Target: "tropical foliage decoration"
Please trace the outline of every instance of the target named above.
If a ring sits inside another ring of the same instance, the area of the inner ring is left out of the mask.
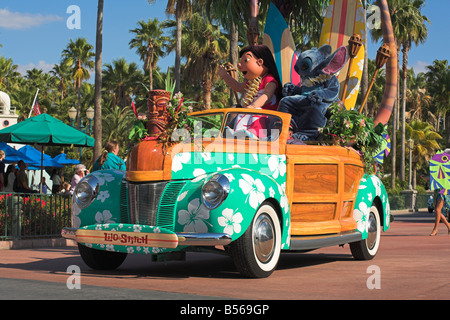
[[[373,173],[374,156],[378,155],[378,151],[383,144],[384,139],[383,135],[386,134],[387,128],[380,123],[375,126],[372,118],[369,118],[355,110],[347,110],[336,103],[329,108],[331,116],[326,126],[322,129],[323,139],[329,143],[336,144],[342,146],[354,147],[361,155],[367,173]]]

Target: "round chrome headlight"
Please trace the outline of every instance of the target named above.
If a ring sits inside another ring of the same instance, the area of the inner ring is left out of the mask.
[[[227,177],[221,174],[215,174],[205,183],[202,189],[202,200],[204,204],[207,208],[211,210],[217,208],[227,197],[229,193],[230,189],[230,185],[229,181]]]
[[[74,191],[74,197],[75,201],[80,208],[81,209],[88,207],[95,199],[98,194],[99,188],[99,183],[98,179],[94,176],[89,175],[82,179],[77,185]]]

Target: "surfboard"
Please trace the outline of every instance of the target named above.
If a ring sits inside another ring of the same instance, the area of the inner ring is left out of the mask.
[[[266,20],[263,39],[263,44],[269,47],[273,54],[275,62],[276,63],[280,78],[282,82],[281,86],[289,82],[293,83],[297,85],[300,83],[300,77],[293,69],[297,60],[297,55],[293,38],[289,28],[285,20],[275,5],[271,2]]]
[[[331,0],[326,12],[323,23],[319,45],[320,46],[327,44],[331,45],[333,51],[343,45],[348,47],[348,41],[353,34],[359,34],[363,40],[366,33],[364,20],[365,10],[360,0]],[[348,84],[347,94],[345,98],[345,105],[348,110],[354,108],[359,93],[364,64],[364,45],[361,46],[357,55],[353,60],[351,65],[347,64],[340,72],[338,78],[341,84],[341,89],[340,96],[343,101],[343,89],[347,74],[348,68],[350,68],[350,76]]]

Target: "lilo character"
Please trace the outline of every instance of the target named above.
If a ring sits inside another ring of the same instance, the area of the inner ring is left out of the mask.
[[[233,91],[243,93],[241,103],[241,107],[260,109],[277,110],[279,100],[281,97],[280,83],[281,83],[276,65],[271,52],[267,46],[263,45],[256,45],[243,48],[240,52],[240,61],[237,66],[239,71],[243,74],[245,81],[239,82],[229,75],[226,71],[224,67],[220,68],[218,73]],[[267,129],[266,121],[268,117],[264,116],[246,115],[247,116],[237,117],[235,123],[234,130],[246,130],[260,137],[264,135],[261,129]]]

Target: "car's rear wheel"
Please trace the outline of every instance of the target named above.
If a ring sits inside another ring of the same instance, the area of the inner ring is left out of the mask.
[[[236,267],[241,274],[247,277],[254,278],[261,278],[268,277],[275,270],[278,263],[281,251],[281,228],[279,219],[275,209],[270,203],[266,202],[259,207],[251,224],[244,234],[230,245],[230,252]]]
[[[368,221],[368,235],[366,239],[356,242],[350,244],[351,253],[356,260],[369,260],[373,259],[376,255],[380,244],[381,226],[381,222],[379,213],[377,207],[374,205],[372,205],[369,216]]]
[[[85,246],[81,244],[78,244],[79,252],[84,262],[91,268],[97,270],[113,270],[119,267],[124,261],[127,256],[127,253],[113,252],[105,251],[93,249]]]

